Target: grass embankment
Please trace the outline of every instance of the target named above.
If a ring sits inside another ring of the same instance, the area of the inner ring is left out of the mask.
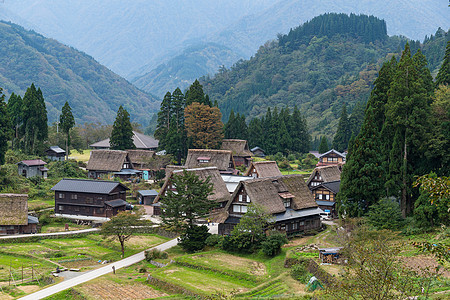
[[[87,162],[89,161],[91,149],[86,149],[88,150],[84,150],[81,152],[76,151],[78,150],[72,150],[70,154],[70,158],[78,161]]]

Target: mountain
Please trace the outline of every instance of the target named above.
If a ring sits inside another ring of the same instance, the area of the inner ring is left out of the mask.
[[[291,107],[298,106],[307,119],[309,128],[313,136],[326,134],[330,140],[334,135],[342,106],[346,102],[349,113],[360,102],[365,103],[372,88],[372,84],[382,63],[394,55],[398,56],[406,43],[407,38],[387,36],[386,22],[372,16],[336,14],[327,14],[315,18],[292,30],[286,35],[279,35],[278,39],[261,47],[251,59],[238,62],[229,69],[223,69],[213,77],[205,77],[201,80],[205,90],[212,100],[217,100],[225,122],[231,110],[246,115],[247,120],[264,115],[268,107]],[[440,30],[423,46],[425,55],[431,56],[434,70],[442,60],[446,42],[450,37],[448,33]],[[411,47],[414,52],[421,46],[419,42],[411,42]]]
[[[146,74],[133,80],[132,83],[144,90],[149,91],[162,98],[168,91],[173,91],[175,87],[179,87],[183,90],[187,88],[194,80],[206,74],[214,75],[221,67],[229,67],[243,57],[226,47],[218,44],[209,43],[192,46],[184,50],[183,53],[171,59],[166,63],[159,65],[157,68]]]
[[[62,107],[67,100],[70,104],[77,123],[86,122],[99,122],[111,124],[114,120],[119,106],[123,105],[131,115],[132,120],[146,125],[150,118],[149,114],[153,113],[159,109],[159,101],[153,96],[141,91],[124,79],[98,63],[92,57],[65,45],[19,26],[11,23],[0,22],[0,85],[7,97],[13,92],[23,96],[27,88],[33,83],[42,90],[45,99],[50,123],[56,121]]]

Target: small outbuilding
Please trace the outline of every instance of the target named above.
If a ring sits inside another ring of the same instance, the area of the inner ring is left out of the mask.
[[[221,149],[224,150],[228,150],[232,151],[234,160],[236,166],[240,166],[243,165],[246,167],[248,167],[252,161],[252,152],[250,152],[247,140],[231,139],[223,139]]]
[[[330,263],[328,264],[336,263],[338,260],[340,256],[340,252],[342,248],[343,247],[336,247],[334,248],[319,248],[319,258],[322,262],[323,263]]]
[[[38,176],[43,178],[47,178],[48,167],[47,169],[46,167],[47,163],[39,159],[34,159],[36,160],[24,160],[18,163],[17,162],[18,167],[18,171],[19,175],[21,175],[27,178]]]
[[[23,234],[38,233],[38,218],[28,215],[28,195],[24,194],[0,194],[0,235]]]
[[[250,150],[253,154],[253,156],[260,157],[266,157],[265,152],[262,148],[258,147],[255,147]]]
[[[261,161],[259,162],[252,162],[252,163],[247,171],[244,175],[245,176],[250,176],[254,178],[263,178],[270,177],[281,176],[282,174],[278,167],[277,163],[274,161]]]
[[[64,161],[65,159],[66,151],[62,149],[58,146],[50,146],[45,152],[48,159],[52,161]]]
[[[158,194],[158,192],[154,190],[138,190],[137,192],[137,196],[139,203],[139,204],[148,205],[152,205],[153,203],[153,202]]]

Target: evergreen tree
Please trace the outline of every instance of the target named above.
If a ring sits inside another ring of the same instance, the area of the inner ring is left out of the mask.
[[[201,104],[206,104],[204,105],[212,106],[211,101],[210,101],[208,96],[205,96],[203,89],[203,87],[197,79],[194,82],[185,93],[186,99],[186,106],[190,106],[193,102],[197,102]]]
[[[22,124],[22,111],[23,103],[22,99],[20,95],[16,95],[12,93],[8,101],[7,106],[8,112],[11,119],[11,124],[13,128],[14,132],[14,134],[12,146],[13,149],[17,149],[18,147],[20,135],[19,137],[19,129]]]
[[[154,135],[159,141],[159,148],[164,150],[167,144],[165,138],[170,130],[170,126],[172,109],[172,96],[170,92],[167,92],[164,97],[162,103],[161,101],[160,110],[158,113],[157,124],[156,129]]]
[[[363,102],[358,102],[353,109],[352,113],[348,119],[350,135],[350,138],[352,135],[356,137],[359,133],[361,129],[361,127],[364,121],[364,114],[365,106]]]
[[[311,137],[308,132],[307,123],[305,118],[301,114],[299,109],[295,105],[293,111],[293,112],[289,122],[288,130],[291,136],[292,140],[292,150],[295,152],[306,153],[310,150],[311,144]]]
[[[342,152],[347,149],[349,140],[351,135],[349,122],[345,103],[342,109],[341,116],[338,124],[338,128],[333,140],[333,148],[338,151]]]
[[[237,125],[237,131],[236,138],[239,139],[247,140],[248,138],[248,127],[246,122],[245,117],[243,114],[239,114],[239,112],[236,119]]]
[[[286,126],[284,120],[281,120],[281,121],[279,125],[278,135],[277,133],[278,138],[277,145],[278,151],[282,152],[283,154],[287,155],[289,154],[289,150],[292,149],[292,140],[290,136]]]
[[[328,142],[326,136],[322,136],[318,150],[320,154],[324,153],[330,150],[328,144]]]
[[[436,77],[436,86],[443,85],[450,85],[450,39],[447,43],[444,59],[438,73]]]
[[[235,130],[236,120],[236,118],[233,110],[232,108],[227,122],[224,127],[224,136],[226,139],[230,139],[235,138],[236,134]]]
[[[111,149],[117,150],[136,149],[133,141],[133,131],[132,126],[130,120],[130,116],[128,112],[121,106],[120,106],[113,126],[111,135],[110,142]]]
[[[248,128],[248,142],[250,147],[252,148],[257,146],[263,148],[264,134],[264,132],[261,119],[255,118],[250,121]]]
[[[74,127],[75,123],[75,121],[73,115],[71,111],[71,108],[68,102],[66,101],[62,109],[62,113],[60,117],[60,125],[62,130],[66,135],[67,136],[66,143],[66,158],[67,160],[69,155],[70,137],[70,130]]]
[[[2,88],[0,88],[0,165],[4,164],[5,162],[5,154],[7,150],[8,140],[10,139],[12,131],[11,128],[11,123],[10,118],[5,101],[5,96],[4,96]]]
[[[25,153],[38,155],[44,151],[44,143],[48,136],[47,113],[44,98],[40,89],[40,87],[37,91],[33,83],[27,90],[23,98],[22,107],[22,115],[23,121],[21,129],[21,133],[24,138],[23,149]]]

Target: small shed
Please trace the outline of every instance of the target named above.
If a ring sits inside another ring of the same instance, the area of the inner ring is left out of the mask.
[[[34,159],[36,160],[24,160],[18,163],[17,162],[18,168],[18,174],[28,178],[36,176],[47,178],[47,174],[48,170],[49,169],[44,166],[48,164],[47,163],[39,159]]]
[[[162,215],[161,214],[161,203],[159,202],[152,204],[153,210],[153,215],[158,216]]]
[[[323,263],[328,263],[333,264],[331,263],[336,263],[339,258],[340,254],[340,249],[341,251],[342,247],[337,247],[333,248],[319,248],[319,258],[322,262]]]
[[[66,151],[57,146],[50,146],[45,152],[47,156],[48,159],[54,161],[64,161],[65,159]]]
[[[18,234],[33,233],[37,233],[38,229],[39,220],[35,217],[28,215],[28,196],[25,194],[0,194],[0,235]]]
[[[253,154],[254,156],[259,157],[266,157],[265,152],[262,148],[258,147],[255,147],[250,150]]]
[[[147,205],[151,205],[158,194],[158,192],[154,190],[138,190],[137,195],[138,193],[137,197],[139,202],[139,204]]]

